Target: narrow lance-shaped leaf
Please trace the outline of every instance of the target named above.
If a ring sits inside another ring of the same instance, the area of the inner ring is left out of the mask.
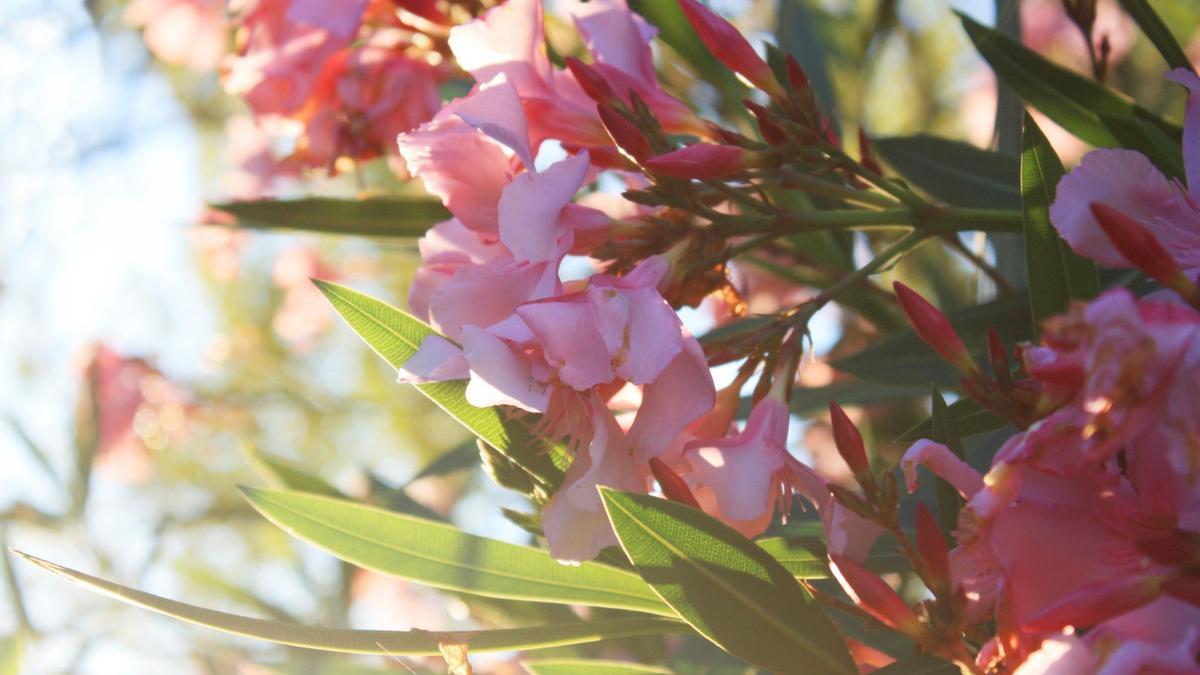
[[[669,616],[675,616],[640,578],[632,573],[596,563],[568,566],[559,564],[543,550],[520,546],[465,533],[452,526],[345,500],[297,492],[242,489],[251,505],[279,527],[343,560],[374,571],[439,588],[499,598],[617,608]]]
[[[234,226],[252,229],[279,229],[376,237],[420,237],[433,225],[450,217],[449,213],[441,203],[427,198],[380,198],[362,199],[307,198],[291,200],[274,200],[270,199],[212,204],[211,207],[236,217]]]
[[[1162,56],[1171,69],[1180,68],[1193,69],[1189,58],[1163,21],[1146,0],[1120,0],[1121,6],[1136,22]]]
[[[621,545],[639,573],[675,611],[705,637],[732,654],[761,667],[778,672],[856,673],[844,642],[825,613],[782,565],[760,548],[734,530],[698,510],[655,497],[600,488],[607,512]]]
[[[563,447],[552,446],[532,432],[527,423],[520,419],[506,417],[499,408],[478,408],[469,404],[465,396],[466,383],[462,380],[416,385],[419,390],[485,442],[504,454],[529,473],[548,493],[562,480],[564,468],[570,462]],[[392,366],[398,368],[415,353],[426,336],[434,334],[433,329],[410,315],[383,302],[334,283],[316,280],[315,283],[347,323],[363,340]]]
[[[1117,147],[1118,141],[1101,120],[1100,114],[1143,119],[1159,127],[1173,139],[1181,138],[1181,130],[1132,102],[1129,98],[1094,81],[1056,65],[997,31],[982,25],[960,13],[959,17],[969,37],[1000,80],[1013,88],[1021,98],[1068,131],[1090,144],[1103,147]]]
[[[1056,186],[1064,174],[1063,166],[1046,138],[1028,113],[1024,121],[1023,145],[1020,176],[1026,257],[1029,280],[1029,296],[1035,331],[1044,319],[1065,312],[1072,298],[1087,299],[1099,294],[1099,281],[1096,266],[1092,261],[1076,255],[1060,237],[1050,221],[1050,206],[1054,202]]]
[[[121,601],[178,619],[228,633],[280,644],[334,652],[387,655],[440,655],[439,645],[467,645],[472,652],[527,650],[555,647],[640,636],[686,632],[686,625],[674,620],[656,617],[569,622],[540,626],[494,630],[437,632],[420,630],[404,631],[355,630],[314,627],[256,619],[190,605],[120,585],[25,554],[18,553],[30,562],[93,591]]]
[[[342,496],[341,492],[322,478],[306,472],[289,462],[253,447],[246,446],[243,451],[247,461],[256,474],[274,487],[331,496]]]
[[[926,135],[917,135],[906,137],[879,138],[873,141],[878,154],[905,179],[928,194],[949,204],[966,207],[1001,209],[1016,209],[1020,207],[1020,193],[1018,185],[1019,163],[1015,157],[980,149],[963,142]]]

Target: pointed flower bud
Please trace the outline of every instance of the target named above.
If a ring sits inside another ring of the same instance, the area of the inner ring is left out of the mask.
[[[649,463],[650,468],[663,493],[667,498],[699,510],[701,509],[700,505],[684,479],[664,462],[657,458],[650,458]]]
[[[893,286],[899,302],[909,321],[920,338],[932,348],[944,359],[969,377],[978,377],[981,373],[978,365],[967,350],[959,335],[942,312],[910,288],[900,282],[895,282]]]
[[[597,108],[602,124],[617,147],[639,164],[654,154],[653,150],[642,132],[611,106],[601,103]]]
[[[1189,280],[1177,262],[1148,229],[1136,220],[1105,204],[1092,201],[1090,208],[1097,221],[1119,253],[1134,266],[1172,290],[1177,292],[1193,305],[1200,305],[1200,289]]]
[[[808,91],[811,87],[810,81],[802,67],[792,54],[789,53],[786,58],[786,65],[789,82],[793,89],[800,93]]]
[[[949,548],[935,517],[925,504],[919,503],[917,507],[915,529],[917,547],[933,591],[937,594],[949,588],[950,581]]]
[[[917,638],[923,630],[918,619],[910,607],[888,584],[876,575],[860,565],[841,555],[831,554],[830,558],[833,564],[833,571],[843,587],[859,606],[882,623],[912,638]]]
[[[781,97],[782,89],[769,66],[758,54],[742,34],[730,23],[696,0],[678,0],[687,19],[701,40],[712,54],[724,65],[743,77],[750,83],[774,97]]]
[[[769,109],[750,100],[743,100],[745,107],[754,115],[757,125],[764,140],[768,143],[774,145],[779,145],[787,141],[787,133],[771,118],[775,116]]]
[[[566,56],[565,62],[568,69],[587,95],[599,104],[615,105],[622,102],[606,79],[597,71],[574,56]]]
[[[756,164],[757,155],[742,148],[732,146],[698,143],[648,159],[644,164],[651,172],[676,178],[705,180],[723,178],[740,172]]]
[[[859,431],[839,404],[831,401],[829,405],[831,423],[835,445],[840,455],[850,468],[854,476],[861,486],[867,489],[867,484],[874,488],[874,480],[862,437]]]
[[[988,359],[1001,391],[1006,393],[1012,390],[1012,378],[1009,359],[1007,350],[998,332],[995,327],[989,327],[987,337]]]

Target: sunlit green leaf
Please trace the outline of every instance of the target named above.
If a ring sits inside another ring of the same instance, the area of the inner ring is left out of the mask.
[[[315,198],[276,200],[270,199],[212,204],[213,208],[236,217],[235,226],[253,229],[278,229],[378,237],[420,237],[433,225],[450,217],[449,213],[440,202],[426,198],[386,198],[352,199]]]
[[[995,30],[978,23],[963,14],[959,15],[967,34],[1002,82],[1010,86],[1024,100],[1068,131],[1094,146],[1113,147],[1120,144],[1101,119],[1101,114],[1130,118],[1141,118],[1159,127],[1172,138],[1180,138],[1181,130],[1139,106],[1126,96],[1055,64]]]
[[[880,138],[873,141],[880,157],[906,180],[930,195],[948,204],[965,207],[1003,209],[1020,209],[1019,162],[1015,157],[983,150],[963,142],[927,135],[916,135],[907,137]]]
[[[520,419],[506,416],[499,408],[476,408],[466,401],[464,380],[415,385],[420,391],[484,441],[501,452],[528,473],[548,494],[562,479],[564,467],[570,463],[563,448],[550,445],[531,431],[527,423]],[[314,281],[347,323],[363,340],[392,366],[398,368],[416,352],[425,337],[434,334],[433,329],[410,315],[383,302],[334,283],[323,281]]]
[[[1072,299],[1090,299],[1099,293],[1099,279],[1095,262],[1076,255],[1060,237],[1050,220],[1050,206],[1054,203],[1056,186],[1065,172],[1060,160],[1032,117],[1027,114],[1024,123],[1023,146],[1020,177],[1026,258],[1029,282],[1029,297],[1035,329],[1047,318],[1064,312]]]
[[[673,672],[665,668],[643,665],[631,662],[572,659],[525,662],[524,667],[533,675],[669,675]]]
[[[406,631],[382,631],[324,628],[276,622],[236,615],[190,605],[126,587],[25,554],[19,553],[22,557],[39,566],[100,594],[181,620],[237,635],[287,645],[336,652],[393,655],[438,655],[438,644],[465,644],[473,652],[505,651],[537,649],[640,636],[685,632],[688,626],[675,620],[654,617],[556,623],[552,625],[493,630],[440,632],[418,630]]]
[[[296,492],[244,489],[244,494],[253,507],[285,531],[346,561],[370,570],[439,588],[495,597],[542,602],[581,604],[647,612],[669,616],[675,616],[636,574],[595,563],[567,566],[554,561],[545,551],[468,534],[452,526],[349,501]]]
[[[276,457],[257,448],[247,446],[243,452],[252,470],[273,487],[333,496],[339,496],[343,493],[320,477],[307,473],[289,461]]]
[[[640,574],[671,607],[700,633],[735,656],[767,669],[779,672],[856,673],[844,643],[825,613],[779,561],[729,527],[699,511],[668,500],[600,488],[608,514],[622,547]]]
[[[770,555],[795,577],[806,579],[830,578],[830,572],[825,544],[819,537],[788,536],[786,537],[773,537],[756,540],[756,544]],[[896,572],[908,569],[909,563],[900,554],[890,553],[870,554],[863,564],[870,569],[877,572]]]

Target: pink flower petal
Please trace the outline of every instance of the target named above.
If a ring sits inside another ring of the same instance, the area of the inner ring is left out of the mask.
[[[916,472],[919,465],[926,465],[938,476],[950,483],[964,498],[969,499],[977,492],[983,488],[983,478],[978,472],[960,459],[946,446],[932,441],[923,439],[918,441],[906,451],[901,461],[901,465],[909,492],[915,491],[918,485]]]
[[[469,367],[461,349],[457,345],[436,334],[427,336],[422,342],[417,352],[400,367],[398,381],[404,383],[417,384],[449,380],[466,379],[470,376]]]
[[[563,211],[583,183],[589,168],[589,155],[584,152],[553,164],[541,174],[528,171],[518,175],[503,191],[499,201],[499,234],[501,240],[517,259],[538,262],[557,259],[572,247],[573,232],[562,219]]]
[[[469,325],[463,332],[464,356],[470,367],[470,381],[466,390],[466,399],[473,405],[480,407],[499,405],[510,405],[532,412],[543,412],[548,408],[550,394],[546,385],[536,380],[531,373],[531,366],[527,356],[483,330]]]

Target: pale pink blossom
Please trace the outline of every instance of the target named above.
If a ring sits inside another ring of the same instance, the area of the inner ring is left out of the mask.
[[[1191,277],[1200,271],[1200,78],[1190,71],[1180,69],[1170,73],[1169,78],[1187,87],[1190,91],[1184,128],[1183,158],[1188,188],[1166,177],[1140,152],[1123,149],[1101,149],[1089,153],[1075,169],[1061,179],[1057,188],[1057,197],[1050,211],[1051,221],[1075,252],[1109,266],[1126,267],[1132,266],[1116,249],[1100,227],[1091,209],[1092,203],[1102,203],[1139,222],[1160,242]]]
[[[226,53],[230,40],[230,27],[225,12],[225,0],[133,0],[126,9],[123,18],[129,24],[143,29],[143,39],[152,54],[165,63],[185,66],[197,72],[214,71]]]

